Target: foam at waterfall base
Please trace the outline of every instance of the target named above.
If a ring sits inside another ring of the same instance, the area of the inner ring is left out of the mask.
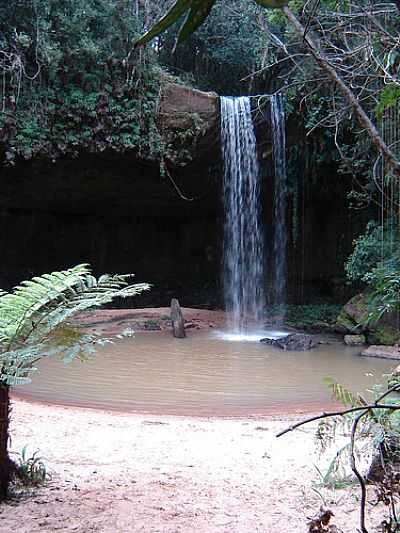
[[[288,331],[278,330],[264,330],[262,331],[250,331],[232,332],[220,331],[216,332],[217,337],[223,340],[231,342],[258,342],[264,338],[276,339],[284,337],[290,333]]]

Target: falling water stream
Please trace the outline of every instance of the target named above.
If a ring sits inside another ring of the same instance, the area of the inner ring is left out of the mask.
[[[221,123],[222,151],[224,167],[223,195],[225,212],[224,235],[223,282],[226,308],[229,314],[228,325],[231,332],[239,335],[248,330],[257,326],[260,321],[265,302],[263,275],[263,238],[260,220],[259,193],[260,195],[259,170],[255,133],[251,113],[250,97],[221,97]]]
[[[278,322],[282,322],[284,317],[284,311],[286,299],[286,281],[287,277],[286,266],[287,231],[286,222],[286,204],[287,182],[286,159],[285,118],[284,103],[281,95],[270,95],[271,124],[274,160],[275,180],[274,235],[274,295],[273,302],[279,307]]]
[[[255,132],[251,114],[251,97],[221,97],[221,123],[222,151],[224,166],[224,181],[223,191],[225,214],[224,241],[223,282],[226,308],[229,314],[228,325],[230,331],[235,335],[241,337],[252,329],[260,329],[260,323],[266,300],[264,286],[264,238],[260,212],[260,170],[258,160]],[[268,98],[270,105],[270,125],[272,136],[275,182],[273,256],[273,288],[268,299],[278,307],[277,321],[280,325],[283,321],[286,296],[286,262],[287,230],[285,222],[287,182],[284,102],[281,95],[272,95]]]

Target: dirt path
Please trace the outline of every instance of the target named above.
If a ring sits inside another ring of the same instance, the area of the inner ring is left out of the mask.
[[[30,498],[19,502],[0,506],[0,532],[5,533],[24,533],[62,531],[116,533],[230,533],[277,532],[292,533],[306,531],[306,518],[317,512],[322,501],[312,487],[316,479],[314,443],[314,426],[279,439],[274,438],[277,431],[291,423],[289,419],[279,421],[271,419],[208,419],[180,417],[119,414],[100,411],[51,406],[15,401],[12,414],[12,449],[19,450],[28,443],[31,450],[39,449],[53,475],[49,486],[41,489]],[[325,493],[320,487],[335,515],[335,521],[345,532],[356,531],[357,509],[354,497],[348,492]],[[340,508],[334,504],[342,501]]]

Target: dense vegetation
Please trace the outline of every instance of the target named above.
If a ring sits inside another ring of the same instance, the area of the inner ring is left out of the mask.
[[[11,164],[18,158],[44,157],[52,159],[65,155],[74,156],[86,151],[98,153],[107,150],[121,152],[130,150],[142,157],[158,158],[161,150],[160,140],[155,121],[155,108],[163,75],[158,69],[151,52],[132,54],[133,43],[143,25],[144,10],[130,0],[93,0],[83,3],[76,0],[66,2],[62,0],[38,2],[31,0],[3,3],[0,9],[0,56],[2,107],[0,118],[2,156]]]

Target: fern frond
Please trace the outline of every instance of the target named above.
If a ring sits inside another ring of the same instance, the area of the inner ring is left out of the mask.
[[[363,404],[361,399],[342,385],[338,383],[328,376],[324,381],[327,385],[331,391],[334,398],[335,399],[344,405],[353,407],[362,406]]]
[[[30,378],[26,376],[22,376],[3,374],[0,373],[0,381],[5,384],[11,387],[14,387],[20,385],[28,384],[32,381],[31,380]]]
[[[348,460],[349,454],[351,450],[351,443],[347,443],[338,450],[333,458],[329,464],[325,474],[322,475],[322,485],[326,487],[333,488],[342,488],[350,484],[351,478],[346,471],[345,466]]]
[[[77,293],[75,287],[81,284],[82,280],[86,277],[90,275],[90,270],[87,264],[82,264],[67,270],[44,275],[22,283],[14,289],[12,293],[5,293],[0,296],[0,336],[1,342],[11,342],[17,337],[19,333],[24,333],[24,329],[31,326],[31,322],[35,320],[35,314],[42,314],[44,309],[58,305],[69,297],[75,297]]]
[[[37,360],[57,353],[62,354],[66,363],[77,357],[86,358],[95,353],[95,344],[100,341],[95,336],[77,332],[57,338],[63,326],[75,315],[88,309],[98,307],[111,302],[116,298],[132,297],[151,288],[147,283],[135,284],[128,284],[134,275],[104,275],[97,279],[92,275],[88,264],[82,264],[67,270],[43,275],[23,282],[10,293],[0,291],[0,382],[12,385],[26,383],[30,373],[35,371],[34,365]]]

